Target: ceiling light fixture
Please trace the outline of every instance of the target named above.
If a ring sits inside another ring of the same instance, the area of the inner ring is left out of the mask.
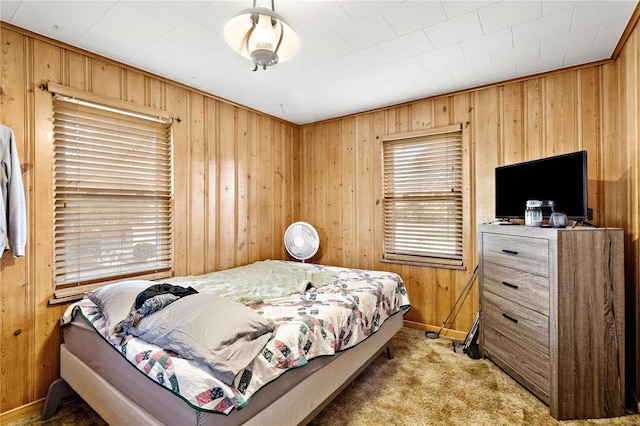
[[[240,12],[227,22],[224,29],[224,37],[228,44],[241,55],[251,60],[255,65],[254,71],[261,67],[265,70],[269,66],[288,60],[298,52],[300,44],[297,34],[282,16],[275,12],[274,0],[269,1],[261,0],[261,4],[257,6],[257,0],[253,0],[253,7]]]

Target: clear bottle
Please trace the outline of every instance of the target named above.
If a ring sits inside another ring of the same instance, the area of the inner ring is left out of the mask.
[[[539,200],[529,200],[526,202],[525,219],[525,225],[533,227],[541,227],[543,220],[542,210],[541,208],[543,203]]]

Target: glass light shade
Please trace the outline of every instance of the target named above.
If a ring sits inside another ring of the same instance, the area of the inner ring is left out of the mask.
[[[286,61],[295,55],[299,49],[300,45],[297,34],[281,15],[267,8],[261,7],[256,7],[244,10],[235,15],[224,27],[224,38],[233,49],[241,55],[253,61],[256,65],[267,66]],[[273,53],[280,37],[282,31],[282,40],[277,52],[277,56],[273,57]],[[253,16],[258,16],[258,24],[253,32]],[[266,56],[274,61],[267,61]]]

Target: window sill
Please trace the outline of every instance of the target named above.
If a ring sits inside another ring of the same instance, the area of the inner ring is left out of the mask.
[[[456,270],[466,270],[467,268],[462,264],[456,264],[440,263],[433,261],[426,261],[422,262],[414,261],[400,260],[384,259],[379,260],[381,263],[394,264],[413,266],[434,268]]]

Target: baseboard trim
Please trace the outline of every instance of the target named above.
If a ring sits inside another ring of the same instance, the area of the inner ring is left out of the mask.
[[[406,320],[403,320],[403,326],[408,328],[420,330],[427,332],[427,331],[436,332],[440,330],[440,327],[427,325],[424,324]],[[441,332],[440,332],[440,336],[449,338],[457,340],[466,340],[467,333],[451,329],[443,328]]]
[[[42,412],[43,406],[44,408],[45,398],[43,398],[36,401],[24,405],[0,414],[0,424],[6,424],[23,418],[38,413]]]

